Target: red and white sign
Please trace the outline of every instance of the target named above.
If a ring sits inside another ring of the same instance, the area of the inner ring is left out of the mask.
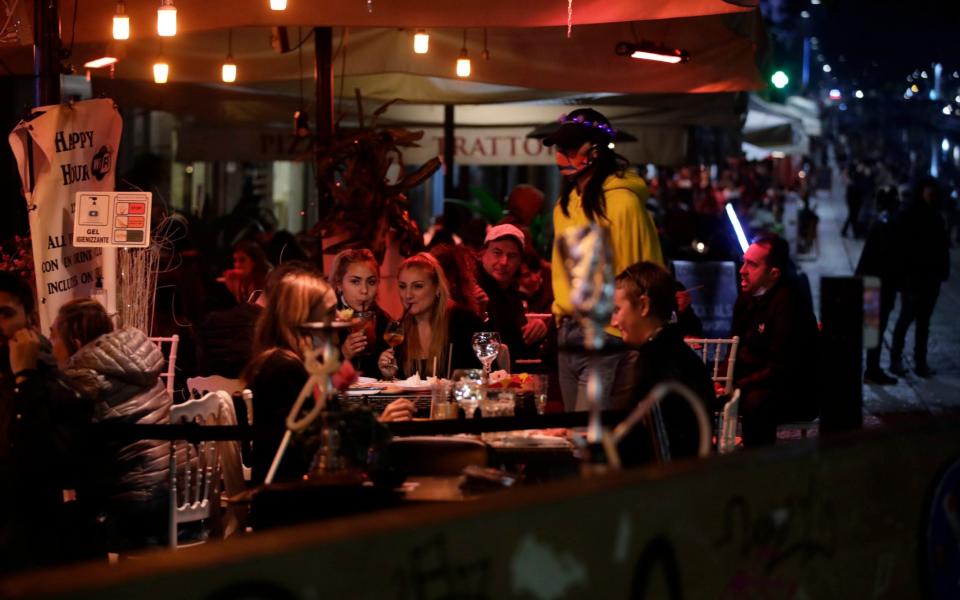
[[[114,192],[104,193],[78,192],[76,196],[76,205],[73,244],[78,247],[104,247],[109,246],[120,247],[147,248],[150,243],[150,223],[152,192]]]

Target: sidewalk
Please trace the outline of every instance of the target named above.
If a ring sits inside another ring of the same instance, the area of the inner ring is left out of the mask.
[[[905,418],[960,410],[960,321],[957,317],[960,313],[960,247],[951,250],[951,279],[943,284],[931,325],[928,361],[937,374],[927,381],[910,372],[894,386],[864,385],[864,410],[865,426],[869,427]],[[819,251],[816,260],[799,262],[799,267],[809,276],[816,310],[819,311],[820,295],[820,278],[824,276],[853,274],[864,242],[842,237],[839,232],[847,214],[842,186],[836,185],[832,191],[818,190],[816,198],[816,211],[820,218],[818,231]],[[899,301],[891,317],[885,336],[881,365],[886,369],[889,359],[888,351],[892,335],[892,329],[899,313]],[[907,368],[912,370],[913,326],[907,336],[904,360]]]

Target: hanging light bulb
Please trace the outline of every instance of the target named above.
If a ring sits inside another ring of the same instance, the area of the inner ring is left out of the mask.
[[[177,9],[173,4],[173,0],[162,0],[161,6],[157,11],[157,27],[158,35],[162,37],[172,37],[176,35],[177,31]]]
[[[161,55],[153,65],[153,74],[155,83],[160,84],[164,84],[168,81],[169,71],[169,65]]]
[[[222,81],[226,83],[232,83],[236,81],[237,73],[237,67],[231,56],[228,56],[225,63],[222,66]]]
[[[118,0],[115,13],[113,17],[113,29],[112,34],[114,40],[127,40],[130,36],[130,24],[129,17],[125,11],[125,4],[124,0]]]
[[[463,44],[456,63],[456,72],[457,76],[465,78],[470,76],[471,72],[471,62],[467,52],[466,43],[467,30],[464,28],[463,40]]]
[[[414,39],[414,52],[417,54],[427,54],[429,47],[429,34],[423,29],[418,29],[415,34]]]
[[[237,71],[237,67],[232,56],[232,28],[228,32],[228,53],[225,61],[222,67],[222,81],[226,83],[232,83],[236,81]]]
[[[471,72],[471,62],[467,52],[466,48],[462,48],[459,55],[456,65],[456,72],[457,76],[465,78],[470,76]]]
[[[287,0],[270,0],[270,6],[271,10],[277,11],[281,11],[286,10],[287,6]]]

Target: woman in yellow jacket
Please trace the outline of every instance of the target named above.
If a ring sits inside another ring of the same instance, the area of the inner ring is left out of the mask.
[[[543,139],[546,146],[556,146],[556,161],[564,179],[559,200],[554,210],[554,230],[558,239],[565,229],[598,223],[609,231],[612,248],[614,275],[638,261],[648,261],[663,265],[661,247],[653,219],[645,207],[649,192],[643,179],[628,167],[628,162],[613,151],[616,133],[604,115],[590,108],[579,109],[561,117],[559,130]],[[610,393],[600,400],[603,408],[624,407],[630,405],[630,391],[636,356],[622,341],[618,330],[610,326],[605,327],[605,353],[591,356],[574,348],[583,346],[584,333],[578,322],[572,318],[574,313],[562,260],[555,245],[552,258],[552,280],[555,299],[552,310],[558,322],[558,369],[565,410],[583,410],[587,408],[586,383],[589,370],[595,367],[601,378],[602,389]]]

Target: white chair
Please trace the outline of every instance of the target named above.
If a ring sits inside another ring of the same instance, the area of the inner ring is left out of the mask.
[[[727,401],[721,413],[717,437],[717,450],[719,454],[732,453],[735,449],[738,420],[738,416],[740,389],[735,389],[729,401]]]
[[[186,379],[187,388],[190,398],[199,398],[209,393],[217,391],[223,391],[232,399],[235,393],[240,393],[246,409],[246,418],[248,425],[253,425],[254,420],[253,403],[253,396],[251,391],[243,387],[241,380],[229,378],[217,375],[201,376]],[[244,481],[250,481],[252,477],[252,470],[250,466],[242,465]],[[248,451],[251,447],[249,443],[244,443]]]
[[[164,380],[168,394],[173,398],[175,381],[175,375],[177,352],[179,341],[179,336],[175,334],[173,336],[167,337],[150,337],[149,339],[158,346],[167,359],[167,367],[165,371],[160,374],[160,378]],[[165,352],[165,345],[169,345],[169,352]]]
[[[177,532],[180,524],[206,520],[219,515],[214,512],[220,510],[221,464],[218,442],[204,441],[195,443],[183,441],[173,441],[170,446],[169,467],[170,498],[169,511],[169,543],[171,550],[178,547]],[[171,423],[176,424],[195,422],[204,425],[221,424],[222,402],[230,403],[231,399],[225,392],[210,392],[199,399],[193,399],[171,407]]]
[[[724,394],[731,394],[733,390],[733,376],[739,342],[739,337],[735,336],[731,338],[690,338],[684,339],[692,349],[699,354],[710,371],[713,381],[722,385]]]
[[[237,379],[228,378],[218,375],[210,375],[187,378],[186,382],[189,395],[192,398],[198,398],[210,392],[217,391],[223,391],[232,397],[234,394],[241,393],[246,406],[248,424],[253,424],[253,417],[252,394],[246,393],[241,380]]]

